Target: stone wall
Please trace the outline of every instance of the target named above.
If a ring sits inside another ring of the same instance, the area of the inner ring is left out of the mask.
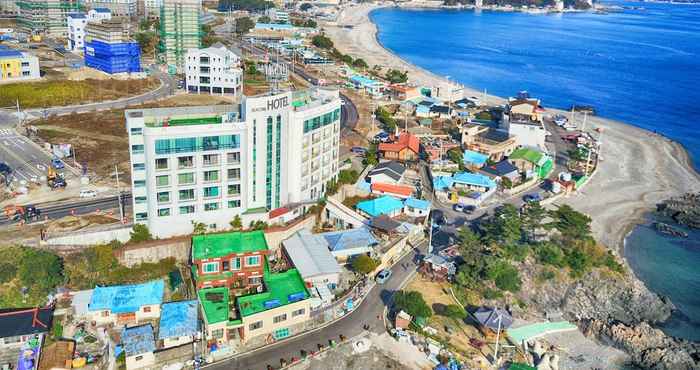
[[[265,231],[265,236],[268,246],[271,251],[276,251],[280,246],[283,240],[287,239],[295,233],[303,229],[312,230],[316,222],[316,218],[315,214],[309,214],[284,226],[276,226],[268,227]]]
[[[108,243],[113,240],[117,240],[123,243],[130,239],[130,233],[132,229],[132,225],[118,225],[116,226],[102,227],[98,229],[82,231],[79,230],[67,233],[63,233],[58,235],[49,235],[48,239],[42,243],[42,245],[57,246],[87,246]]]
[[[191,243],[191,236],[184,236],[174,238],[155,240],[126,246],[120,249],[116,253],[116,257],[121,264],[130,267],[146,262],[157,262],[165,258],[174,257],[176,261],[185,263],[189,261],[190,257]]]

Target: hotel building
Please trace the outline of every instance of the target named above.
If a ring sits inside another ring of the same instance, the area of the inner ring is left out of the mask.
[[[291,203],[317,200],[324,195],[327,181],[337,178],[340,125],[340,101],[338,90],[317,89],[244,97],[240,104],[194,107],[142,109],[125,110],[126,124],[129,135],[132,172],[133,216],[135,222],[147,225],[155,236],[166,237],[192,233],[194,223],[204,223],[211,231],[230,228],[229,222],[236,216],[240,216],[244,225],[257,220],[267,221],[269,211]]]

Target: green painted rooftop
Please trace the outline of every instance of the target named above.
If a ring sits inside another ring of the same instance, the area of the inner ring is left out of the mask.
[[[194,236],[192,240],[192,254],[193,260],[198,260],[221,257],[236,253],[247,253],[259,251],[268,251],[268,246],[263,231],[252,231],[248,232],[234,232],[215,234],[207,234]]]
[[[239,297],[237,300],[239,311],[243,317],[248,316],[274,308],[286,305],[293,302],[309,298],[309,294],[307,290],[304,282],[299,273],[296,269],[291,269],[281,273],[265,273],[264,280],[267,290],[266,292]],[[304,298],[290,301],[290,295],[299,294]]]
[[[534,164],[539,164],[540,160],[542,159],[543,155],[542,153],[532,149],[526,148],[519,148],[514,151],[509,157],[509,159],[523,159]]]
[[[201,289],[198,293],[200,304],[203,308],[204,313],[207,323],[212,324],[227,321],[229,317],[229,290],[224,287],[219,287],[217,288],[211,288]]]
[[[223,122],[221,116],[210,116],[206,117],[195,117],[191,118],[171,119],[167,120],[167,126],[186,126],[197,125],[216,124],[220,124]],[[166,126],[164,120],[160,120],[156,122],[145,123],[147,126],[154,127],[162,127]]]

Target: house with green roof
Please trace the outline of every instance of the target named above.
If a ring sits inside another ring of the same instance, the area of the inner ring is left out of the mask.
[[[519,171],[525,173],[528,177],[532,177],[536,176],[541,179],[546,178],[551,172],[554,166],[552,158],[548,155],[537,150],[525,147],[517,149],[511,153],[508,159]]]
[[[232,232],[212,234],[197,235],[192,238],[192,272],[198,289],[217,287],[224,287],[234,290],[235,295],[255,291],[262,283],[262,279],[266,269],[266,257],[269,252],[268,246],[263,231],[250,231],[248,232]]]

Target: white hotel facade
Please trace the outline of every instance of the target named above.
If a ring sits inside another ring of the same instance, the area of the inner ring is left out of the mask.
[[[340,128],[340,102],[338,90],[318,89],[270,94],[242,98],[241,104],[196,107],[139,109],[126,110],[126,123],[129,136],[132,177],[133,216],[135,222],[147,225],[152,234],[160,238],[191,233],[194,222],[203,223],[211,230],[228,229],[230,221],[239,214],[244,226],[255,220],[267,221],[269,211],[293,203],[316,200],[323,196],[327,181],[337,178]]]

